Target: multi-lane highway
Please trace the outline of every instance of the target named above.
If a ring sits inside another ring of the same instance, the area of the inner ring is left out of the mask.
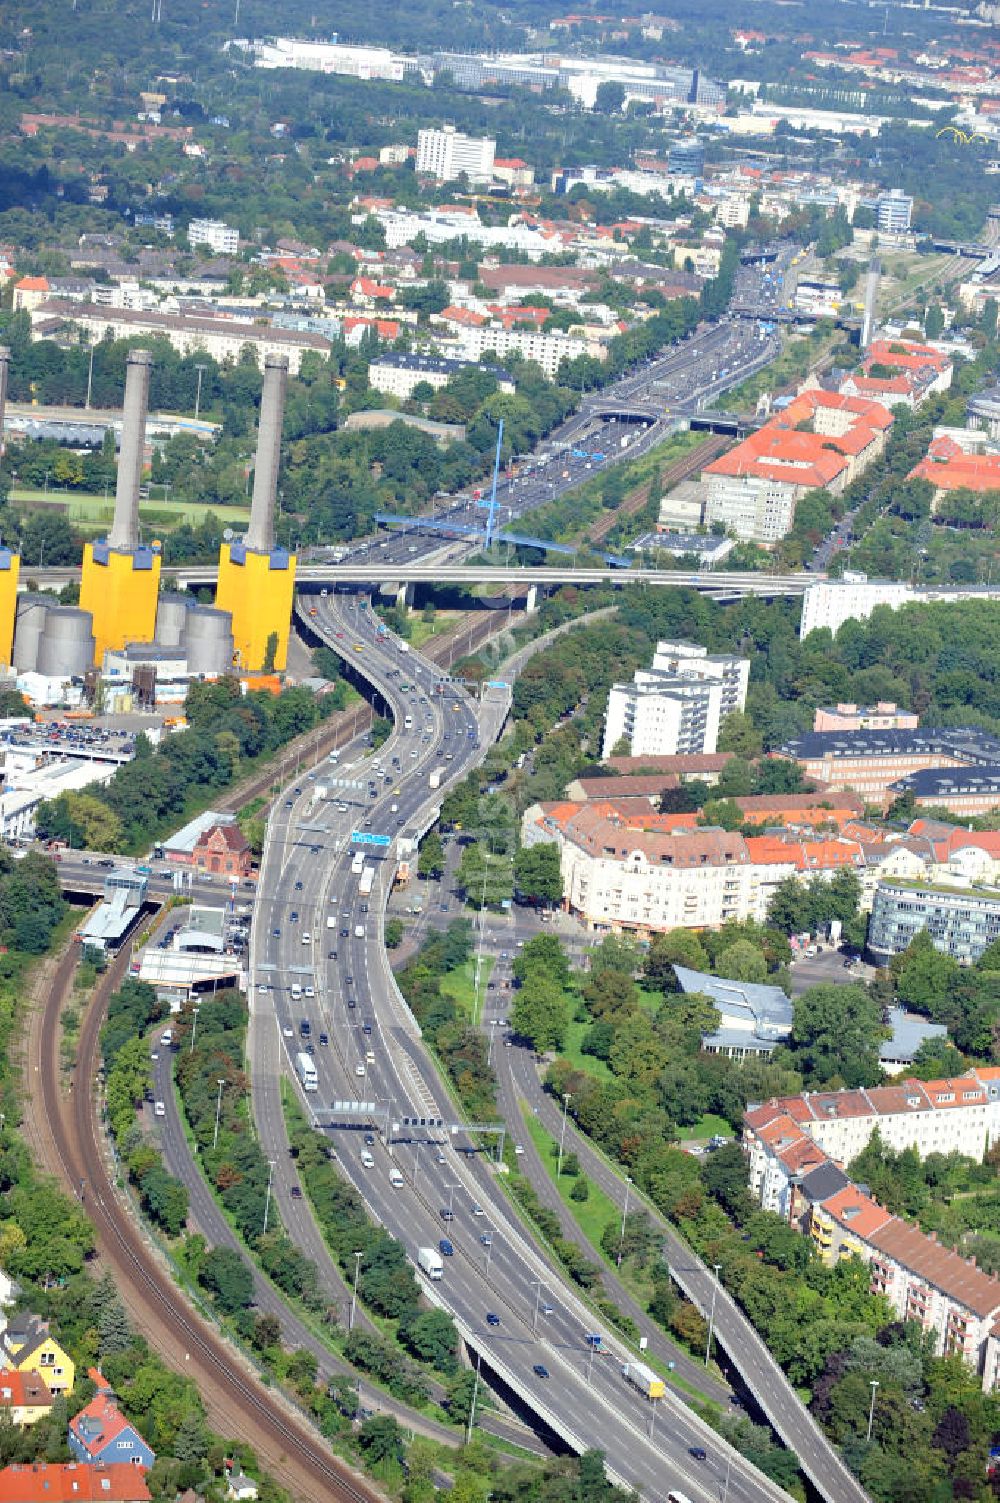
[[[507,708],[504,690],[496,689],[479,705],[440,681],[440,672],[380,634],[365,603],[333,595],[323,602],[317,626],[344,655],[362,663],[396,717],[397,730],[386,745],[359,765],[318,770],[329,796],[322,799],[308,779],[289,792],[271,820],[259,886],[251,954],[253,997],[250,1051],[256,1121],[264,1149],[277,1165],[276,1181],[288,1232],[310,1252],[318,1235],[307,1200],[292,1199],[280,1093],[281,1075],[292,1076],[303,1043],[312,1045],[318,1087],[301,1098],[325,1122],[333,1102],[371,1102],[373,1109],[356,1113],[357,1129],[334,1130],[340,1163],[375,1213],[414,1258],[418,1247],[448,1239],[454,1247],[441,1282],[426,1287],[450,1309],[470,1348],[529,1406],[580,1449],[593,1444],[605,1449],[612,1474],[652,1499],[674,1483],[700,1503],[716,1503],[727,1482],[732,1500],[780,1500],[785,1497],[671,1395],[654,1407],[623,1379],[620,1364],[628,1355],[619,1340],[603,1334],[615,1357],[597,1357],[584,1338],[600,1325],[518,1224],[487,1156],[460,1152],[469,1142],[459,1131],[404,1128],[403,1118],[456,1119],[390,973],[380,931],[390,861],[377,865],[372,892],[364,894],[353,864],[351,832],[398,837],[424,828],[437,795],[428,776],[438,765],[457,776],[477,755],[476,739],[492,739]],[[361,1133],[366,1124],[378,1141],[366,1147]],[[334,776],[361,787],[332,786]]]

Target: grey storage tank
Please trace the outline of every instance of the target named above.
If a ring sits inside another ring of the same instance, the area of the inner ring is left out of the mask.
[[[232,672],[235,649],[231,613],[207,606],[193,606],[188,609],[186,626],[182,644],[189,674],[202,674],[210,676],[219,676]]]
[[[92,614],[77,607],[57,606],[48,610],[38,646],[37,672],[52,677],[84,677],[94,662],[95,642]]]
[[[13,653],[13,666],[17,672],[31,672],[37,669],[39,642],[51,603],[35,595],[26,595],[19,598],[17,606]]]
[[[194,606],[190,597],[183,594],[174,592],[161,594],[158,601],[154,641],[158,645],[166,647],[176,647],[180,645],[186,629],[188,613]]]

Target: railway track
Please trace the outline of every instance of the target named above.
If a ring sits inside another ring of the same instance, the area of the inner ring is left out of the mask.
[[[225,1433],[251,1438],[261,1462],[294,1497],[313,1503],[375,1503],[382,1496],[327,1449],[321,1439],[243,1366],[240,1359],[188,1305],[123,1210],[103,1156],[94,1084],[99,1066],[99,1035],[109,996],[127,971],[128,953],[119,956],[102,979],[82,1025],[72,1086],[67,1092],[61,1088],[59,1062],[59,1012],[74,971],[75,953],[68,948],[52,979],[36,1031],[39,1057],[28,1064],[39,1073],[43,1128],[52,1145],[55,1162],[50,1164],[70,1191],[82,1199],[97,1236],[100,1257],[111,1273],[135,1322],[156,1348],[197,1383],[214,1424],[225,1426]]]
[[[665,490],[673,487],[710,462],[734,442],[723,435],[712,435],[687,453],[678,457],[661,475],[661,482]],[[613,512],[595,522],[588,531],[587,537],[593,544],[602,542],[615,525],[624,518],[635,514],[648,502],[650,481],[641,486]]]

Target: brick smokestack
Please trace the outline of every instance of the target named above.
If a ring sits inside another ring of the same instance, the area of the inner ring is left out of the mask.
[[[274,526],[283,416],[288,377],[288,360],[286,356],[268,355],[265,359],[251,515],[246,538],[247,550],[268,554],[274,547]]]
[[[139,496],[143,464],[150,375],[153,357],[148,350],[132,350],[127,360],[122,439],[118,463],[114,519],[108,542],[112,549],[123,552],[135,551],[139,541]]]

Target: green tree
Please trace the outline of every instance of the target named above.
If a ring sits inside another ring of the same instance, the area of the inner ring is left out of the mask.
[[[199,1272],[199,1280],[215,1298],[223,1313],[232,1315],[251,1304],[253,1297],[253,1278],[242,1258],[236,1251],[228,1248],[214,1248],[207,1255]]]
[[[262,665],[262,672],[267,675],[274,672],[275,664],[279,642],[278,633],[271,631],[266,639],[265,652]]]
[[[511,1025],[516,1034],[529,1040],[538,1053],[562,1047],[569,1020],[569,1007],[565,993],[557,981],[534,970],[528,974],[520,988],[511,1014]]]
[[[514,873],[516,891],[524,898],[533,901],[553,905],[562,901],[563,889],[559,846],[553,842],[545,842],[520,849],[515,856]]]
[[[358,1441],[370,1465],[385,1461],[396,1461],[402,1453],[402,1436],[397,1420],[392,1415],[374,1415],[363,1422],[358,1435]]]
[[[384,939],[387,948],[392,949],[398,948],[402,941],[404,933],[404,927],[402,921],[398,918],[394,917],[386,920],[384,928]]]
[[[433,831],[426,835],[420,845],[418,860],[418,876],[427,879],[438,879],[442,875],[445,865],[445,857],[443,844],[439,836]]]
[[[750,760],[759,756],[763,748],[762,738],[752,719],[746,712],[736,711],[725,717],[720,726],[717,746],[720,752],[730,752],[746,760]]]
[[[826,984],[811,988],[793,1001],[793,1025],[789,1048],[795,1065],[805,1073],[812,1086],[840,1083],[852,1087],[876,1084],[882,1077],[878,1056],[880,1043],[885,1035],[880,1008],[863,987]]]

